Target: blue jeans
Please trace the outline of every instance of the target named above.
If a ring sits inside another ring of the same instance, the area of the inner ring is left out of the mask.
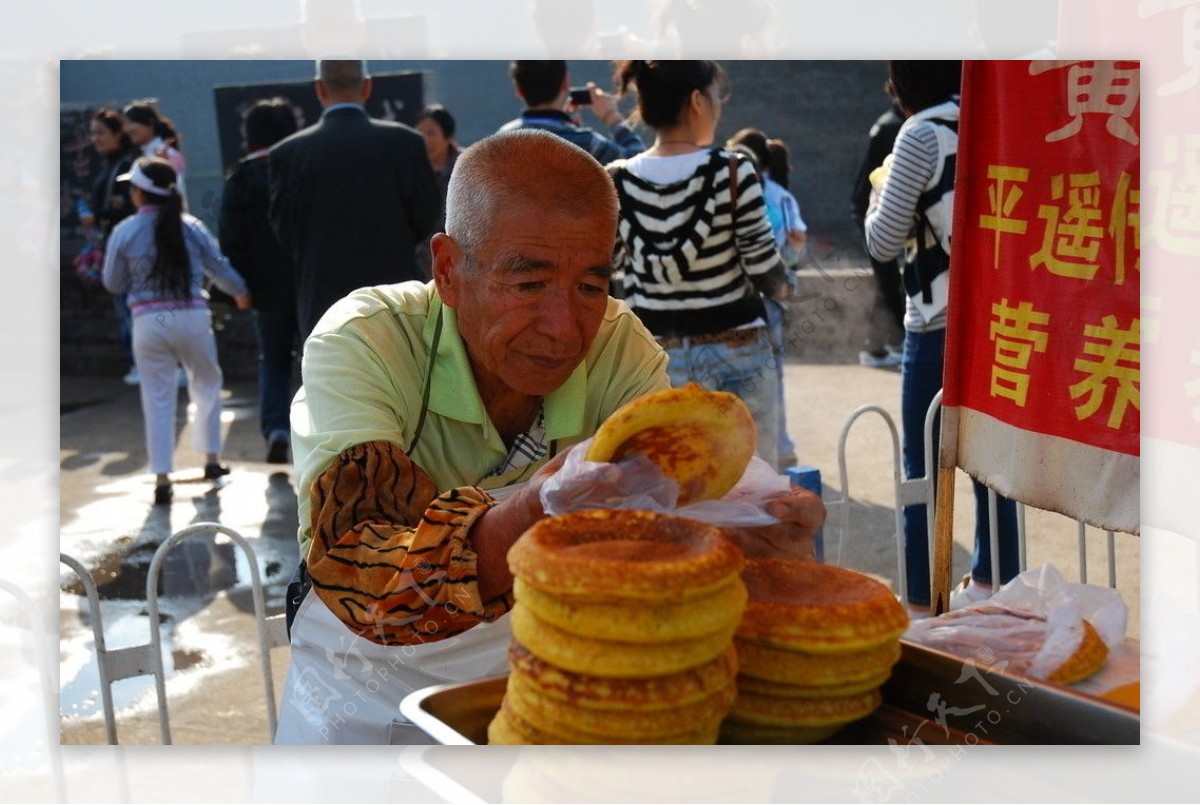
[[[777,467],[778,455],[779,397],[779,378],[778,365],[767,330],[762,329],[756,338],[745,344],[706,343],[692,346],[685,341],[684,345],[666,350],[669,358],[668,375],[672,386],[679,387],[695,381],[706,389],[733,393],[743,400],[752,414],[757,430],[757,455],[773,467]]]
[[[290,433],[290,406],[292,397],[291,374],[298,335],[297,313],[293,308],[278,310],[256,310],[254,317],[259,346],[259,365],[260,423],[262,436],[267,439],[275,432]]]
[[[906,332],[901,374],[902,394],[903,458],[906,478],[918,478],[925,475],[924,446],[924,421],[929,406],[942,386],[945,342],[945,329],[926,333]],[[903,519],[909,603],[929,605],[930,566],[925,505],[905,506]],[[998,495],[997,506],[1001,582],[1006,582],[1019,573],[1018,540],[1015,503]],[[975,545],[971,569],[972,577],[982,583],[991,585],[992,574],[986,486],[972,480],[976,505]],[[940,414],[933,429],[933,456],[936,465],[940,438]]]
[[[795,444],[787,432],[786,419],[786,404],[784,399],[783,356],[786,345],[784,327],[784,306],[778,302],[770,299],[763,299],[775,358],[776,371],[778,382],[778,456],[782,459],[789,459],[795,455]]]

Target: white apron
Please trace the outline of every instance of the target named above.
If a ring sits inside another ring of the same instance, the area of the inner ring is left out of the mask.
[[[507,672],[506,652],[511,638],[508,614],[490,624],[483,623],[453,638],[421,645],[383,646],[352,633],[325,605],[314,591],[309,591],[298,609],[291,632],[291,662],[284,688],[280,716],[275,737],[275,744],[351,744],[428,743],[424,733],[412,726],[399,714],[399,702],[410,692],[433,685],[464,682]]]

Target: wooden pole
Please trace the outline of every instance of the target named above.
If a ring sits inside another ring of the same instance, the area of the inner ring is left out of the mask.
[[[957,462],[958,418],[958,407],[942,408],[940,428],[941,432],[936,481],[935,526],[931,564],[931,614],[936,616],[948,611],[952,569],[953,531],[955,481]]]

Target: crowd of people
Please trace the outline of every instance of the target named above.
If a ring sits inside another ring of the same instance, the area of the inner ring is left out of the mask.
[[[247,152],[226,177],[217,239],[185,207],[182,137],[151,101],[95,113],[92,140],[105,162],[90,199],[104,252],[103,284],[129,318],[130,350],[139,381],[156,504],[170,504],[177,365],[197,406],[196,447],[206,454],[205,478],[220,478],[220,370],[204,286],[210,282],[253,311],[259,343],[260,418],[267,460],[296,466],[302,560],[287,594],[293,662],[277,741],[310,742],[394,741],[394,702],[416,687],[480,676],[503,664],[513,580],[503,559],[511,543],[543,514],[538,492],[569,452],[621,404],[653,390],[692,382],[739,395],[755,418],[758,456],[780,471],[797,462],[786,424],[782,369],[788,298],[807,246],[807,228],[789,184],[791,168],[787,143],[753,127],[715,143],[730,82],[716,61],[615,61],[613,90],[573,85],[564,61],[513,61],[509,73],[525,109],[491,136],[467,147],[456,141],[456,119],[440,104],[423,109],[412,127],[368,116],[371,78],[361,60],[322,60],[314,83],[322,117],[302,131],[284,98],[261,98],[243,116]],[[899,118],[887,176],[880,173],[882,135],[874,131],[855,201],[883,299],[903,281],[906,298],[902,370],[905,468],[910,478],[923,475],[923,414],[940,386],[949,242],[944,200],[951,198],[958,101],[957,62],[890,62],[888,87]],[[349,727],[312,705],[303,688],[352,647],[370,662],[391,663],[398,644],[407,647],[402,667],[362,699]],[[780,523],[766,539],[770,550],[807,559],[824,511],[817,495],[795,488],[770,506]],[[929,607],[924,507],[907,507],[905,519],[910,605]],[[973,596],[992,578],[983,547],[963,588]],[[888,365],[889,334],[864,350],[867,365]],[[303,378],[293,400],[293,358],[303,349]],[[1001,535],[1008,535],[1011,503],[1000,508]],[[1001,578],[1016,574],[1005,549]]]

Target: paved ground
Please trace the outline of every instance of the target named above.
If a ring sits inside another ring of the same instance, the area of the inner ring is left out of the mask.
[[[265,451],[258,429],[254,384],[230,383],[225,400],[226,457],[234,469],[219,488],[200,480],[203,457],[190,448],[190,428],[180,421],[176,499],[168,511],[151,506],[153,480],[147,471],[137,390],[123,386],[117,378],[70,378],[61,383],[61,550],[83,561],[100,585],[109,648],[148,641],[144,593],[149,558],[167,535],[193,522],[218,521],[248,538],[256,552],[270,612],[280,612],[284,588],[295,564],[295,491],[290,467],[262,463]],[[167,687],[174,741],[181,744],[253,744],[267,741],[266,706],[255,639],[247,563],[227,541],[207,537],[185,543],[170,554],[163,568],[161,618],[173,668]],[[876,404],[898,420],[899,375],[893,371],[834,365],[789,364],[785,370],[790,432],[797,442],[800,461],[821,468],[828,500],[841,498],[844,485],[838,474],[837,444],[843,423],[859,405]],[[826,559],[874,574],[894,585],[896,574],[892,448],[888,428],[873,414],[856,423],[847,441],[846,458],[852,502],[845,534],[831,524],[826,530]],[[62,743],[71,745],[105,742],[91,651],[91,620],[77,581],[64,568],[61,619]],[[1078,553],[1075,524],[1058,515],[1030,511],[1027,521],[1029,566],[1052,562],[1070,579],[1078,578]],[[123,681],[114,686],[121,743],[158,743],[158,729],[150,677]],[[1139,547],[1136,538],[1116,535],[1117,584],[1130,608],[1130,636],[1139,636]],[[955,576],[967,571],[973,516],[969,484],[960,472],[955,523]],[[1088,575],[1093,582],[1106,583],[1105,535],[1089,529]],[[277,692],[286,669],[287,648],[271,652]]]

